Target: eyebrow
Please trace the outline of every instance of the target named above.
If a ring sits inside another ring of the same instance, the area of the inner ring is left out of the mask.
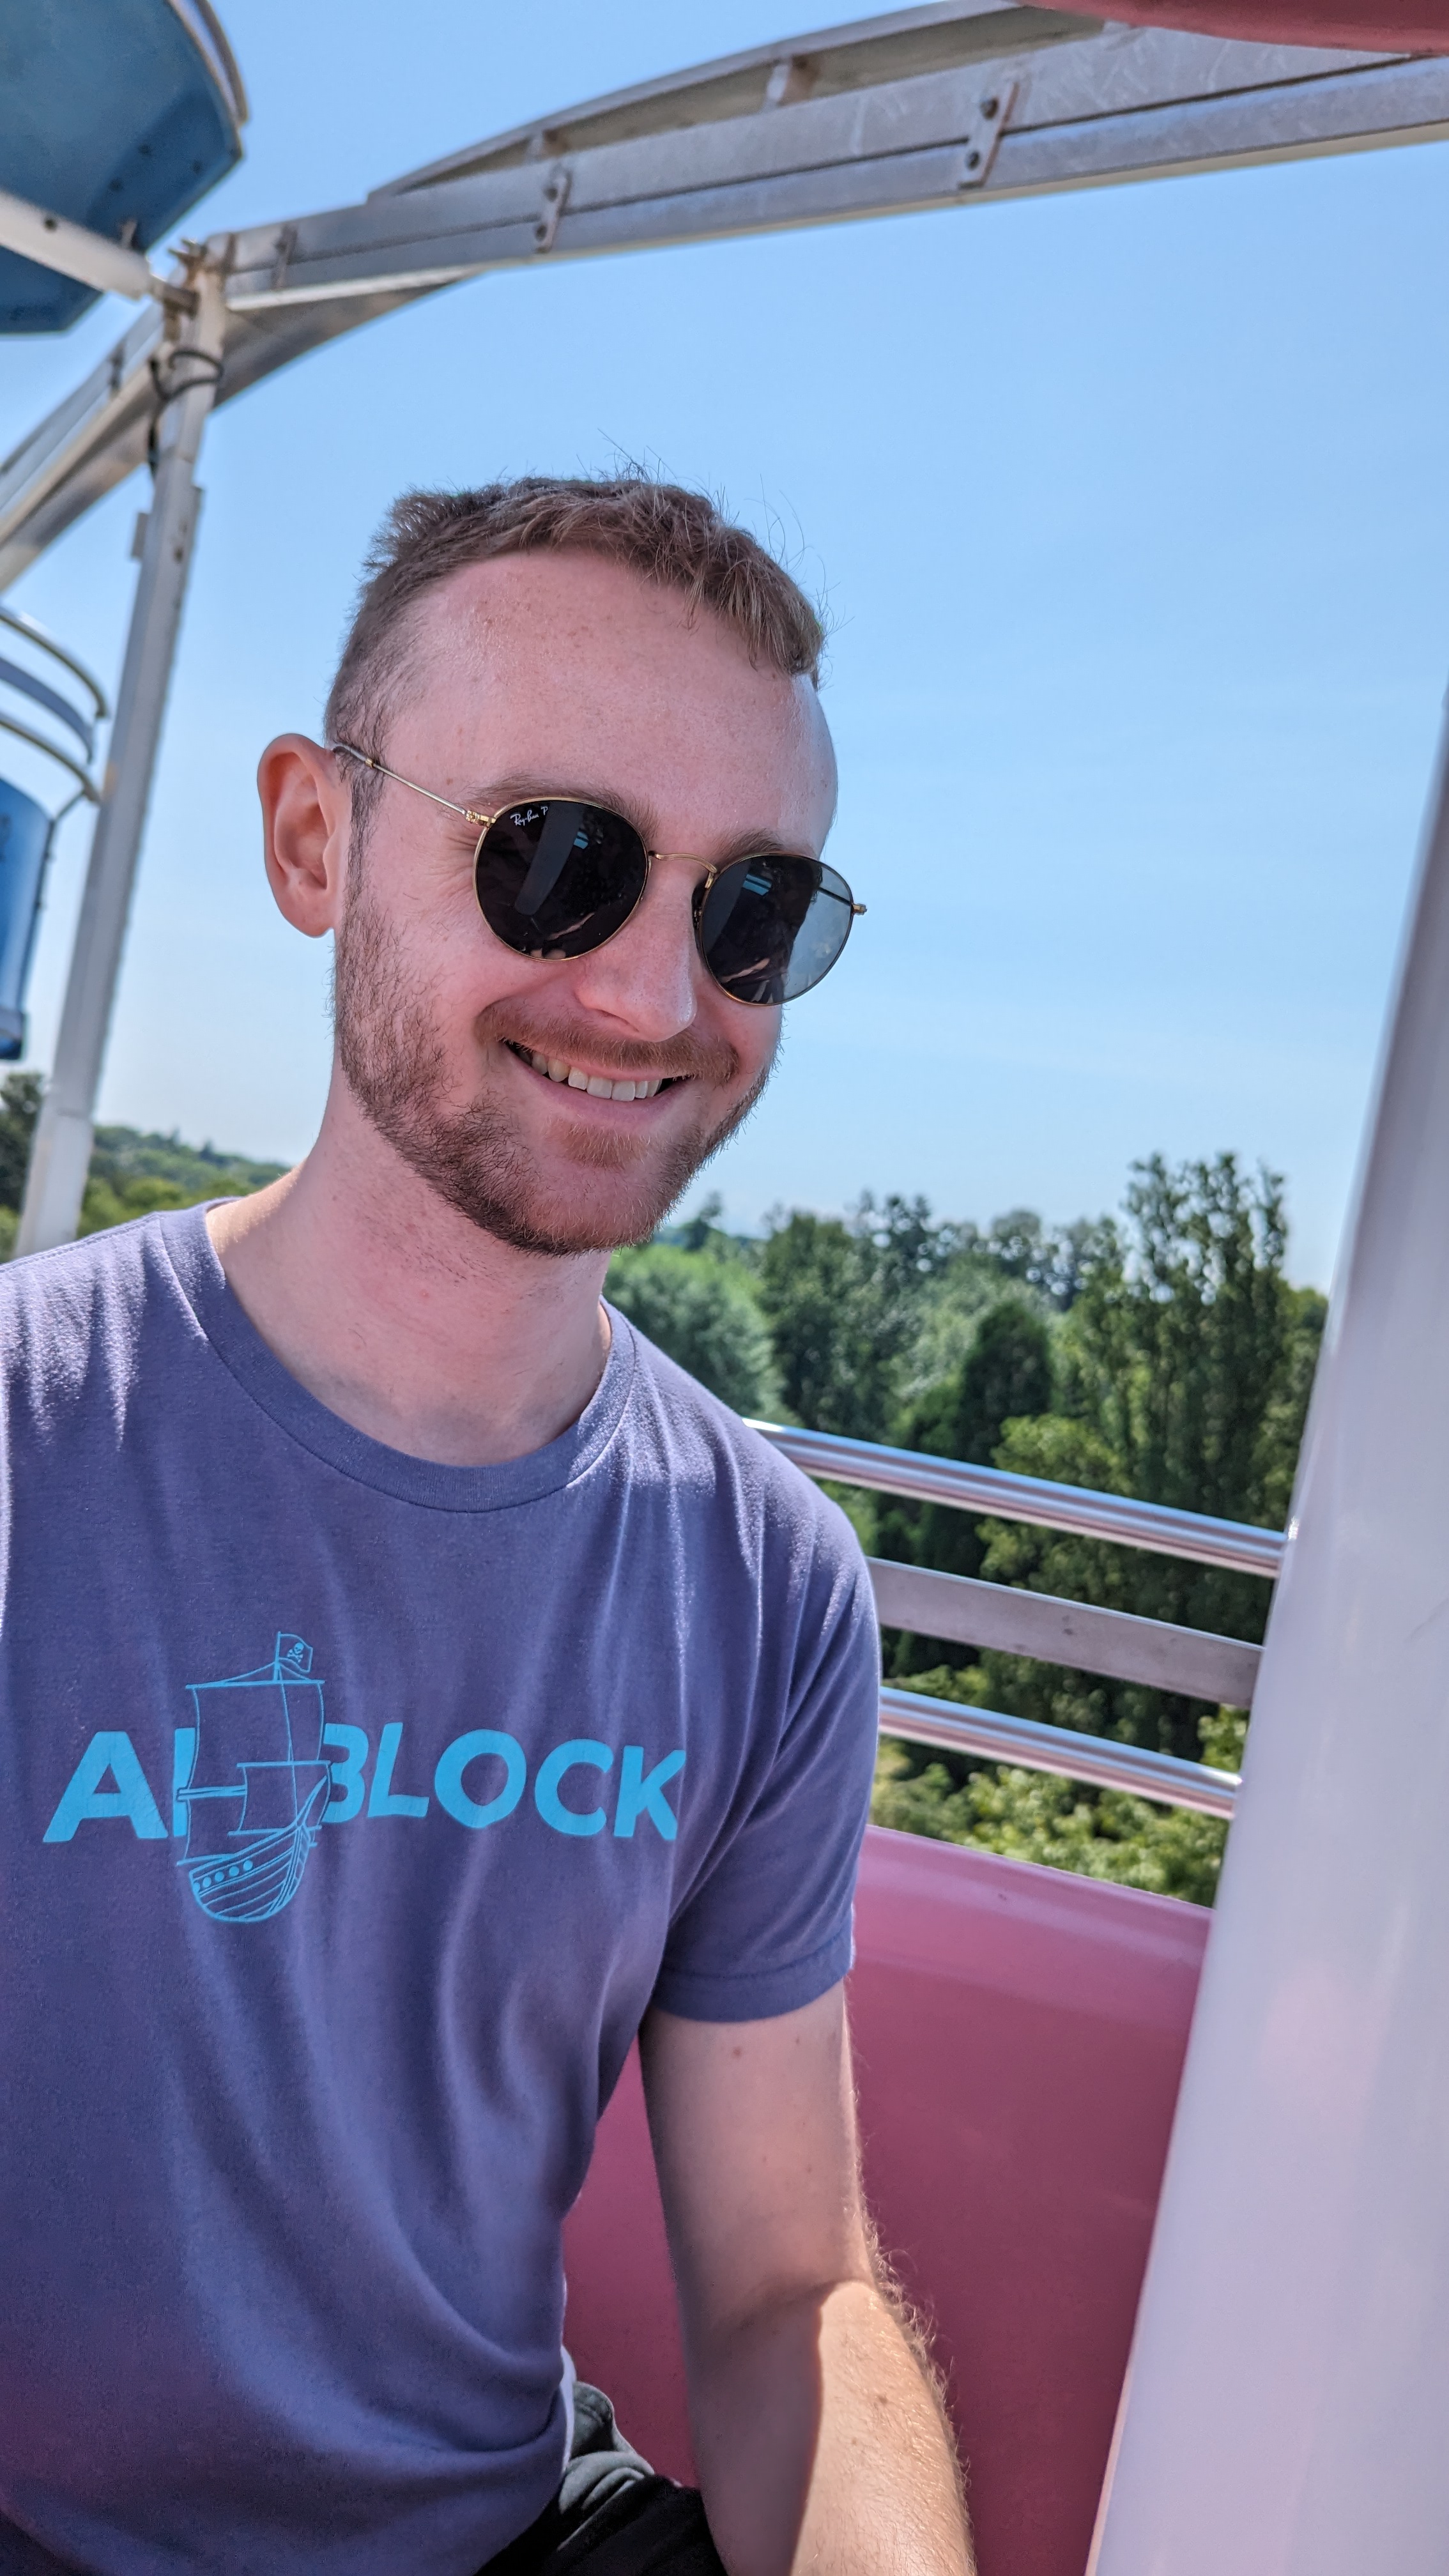
[[[720,868],[746,856],[817,856],[804,839],[790,843],[768,828],[733,834],[712,860],[701,852],[678,852],[663,848],[653,809],[610,791],[554,781],[546,785],[520,774],[495,780],[465,800],[474,812],[496,815],[517,802],[569,801],[596,806],[620,815],[639,832],[647,850],[657,855],[698,857],[700,864]]]

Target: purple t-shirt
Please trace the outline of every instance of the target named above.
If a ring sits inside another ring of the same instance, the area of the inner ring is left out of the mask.
[[[496,1468],[440,1467],[379,1446],[312,1400],[266,1349],[227,1287],[198,1209],[144,1220],[0,1275],[0,2517],[0,2571],[71,2565],[109,2576],[216,2569],[228,2576],[467,2576],[543,2509],[564,2458],[562,2220],[585,2178],[596,2124],[647,2006],[710,2021],[773,2016],[812,2001],[842,1976],[875,1741],[878,1663],[867,1575],[843,1515],[619,1316],[601,1388],[575,1426],[542,1450]]]

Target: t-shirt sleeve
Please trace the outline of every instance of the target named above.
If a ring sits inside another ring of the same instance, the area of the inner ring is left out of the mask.
[[[770,2018],[800,2008],[837,1984],[851,1966],[854,1888],[873,1781],[879,1717],[880,1649],[873,1597],[865,1562],[842,1515],[824,1505],[829,1516],[798,1629],[787,1716],[759,1779],[672,1924],[653,2001],[666,2010],[694,2020],[728,2021]]]

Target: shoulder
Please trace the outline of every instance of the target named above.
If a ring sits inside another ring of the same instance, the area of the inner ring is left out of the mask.
[[[610,1307],[613,1333],[627,1337],[634,1368],[630,1407],[631,1483],[659,1481],[680,1504],[732,1525],[746,1554],[767,1553],[778,1572],[810,1573],[852,1591],[867,1580],[859,1543],[845,1514],[759,1430],[747,1423]]]
[[[0,1369],[12,1401],[27,1394],[45,1408],[97,1389],[103,1377],[128,1373],[128,1361],[158,1304],[184,1308],[158,1217],[153,1215],[0,1267]]]

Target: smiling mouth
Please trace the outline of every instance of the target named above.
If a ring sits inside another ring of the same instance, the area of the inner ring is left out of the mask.
[[[516,1058],[555,1084],[584,1092],[596,1098],[625,1102],[653,1098],[665,1088],[677,1087],[679,1081],[688,1077],[614,1077],[586,1071],[561,1058],[548,1056],[509,1039],[506,1044]]]

